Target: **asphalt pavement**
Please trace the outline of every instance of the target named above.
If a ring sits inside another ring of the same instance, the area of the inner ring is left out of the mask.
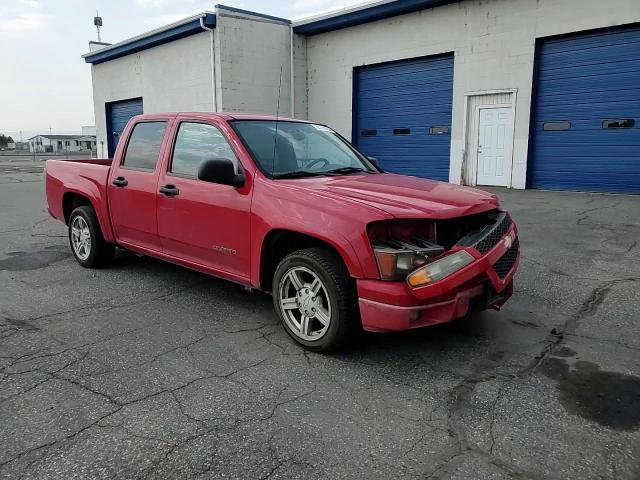
[[[495,190],[519,225],[523,259],[513,299],[499,312],[485,312],[451,324],[407,333],[363,335],[348,351],[332,355],[308,354],[291,341],[279,324],[267,294],[246,292],[236,285],[146,257],[119,250],[113,266],[103,270],[83,270],[70,255],[65,227],[46,213],[41,162],[0,160],[0,478],[269,478],[634,479],[640,479],[640,197],[556,192]]]

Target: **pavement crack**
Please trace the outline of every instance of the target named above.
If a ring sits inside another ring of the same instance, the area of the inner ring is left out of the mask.
[[[8,460],[0,462],[0,467],[7,465],[29,454],[42,449],[47,448],[76,437],[82,433],[96,425],[103,420],[119,411],[123,407],[118,407],[114,410],[113,410],[78,430],[63,437],[41,445],[24,450]]]
[[[495,439],[494,430],[496,419],[496,410],[498,402],[501,400],[503,394],[504,384],[501,384],[495,397],[492,403],[491,410],[491,419],[489,428],[489,432],[491,443],[489,450],[489,454],[493,456],[496,441]]]
[[[284,459],[286,460],[281,460],[264,475],[264,476],[260,477],[260,480],[266,480],[273,476],[279,469],[289,461],[289,459]]]
[[[562,344],[567,336],[575,335],[581,321],[586,318],[594,316],[611,291],[614,286],[620,284],[640,281],[640,277],[629,277],[611,280],[602,283],[593,289],[590,294],[580,307],[574,314],[569,316],[563,325],[552,329],[546,346],[535,358],[533,362],[522,371],[521,374],[530,373],[536,370],[554,351],[558,346]]]

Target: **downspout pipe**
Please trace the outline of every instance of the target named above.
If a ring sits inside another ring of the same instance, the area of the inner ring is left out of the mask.
[[[295,81],[294,58],[294,33],[293,26],[294,25],[290,24],[290,78],[291,100],[291,118],[295,118]]]
[[[214,37],[214,29],[207,26],[204,22],[206,15],[200,16],[200,25],[202,29],[210,32],[210,49],[211,71],[212,100],[212,108],[213,112],[217,112],[217,97],[215,77],[215,60]]]

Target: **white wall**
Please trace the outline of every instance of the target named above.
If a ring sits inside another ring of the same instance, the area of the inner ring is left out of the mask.
[[[536,38],[640,21],[640,0],[467,0],[458,3],[313,36],[307,39],[308,97],[308,118],[331,125],[347,137],[351,137],[352,115],[352,76],[354,67],[382,62],[451,52],[455,52],[450,182],[460,183],[466,142],[463,137],[465,93],[485,90],[518,89],[516,94],[512,187],[525,188],[531,95]]]
[[[211,46],[213,41],[211,32],[207,31],[133,54],[92,66],[92,72],[98,151],[98,156],[106,156],[106,120],[105,103],[139,97],[143,98],[144,113],[155,113],[179,111],[214,111],[214,90],[212,84]],[[104,142],[104,154],[101,150],[101,142]]]
[[[280,100],[280,114],[286,116],[291,116],[291,79],[290,26],[285,23],[265,18],[219,9],[217,13],[217,24],[215,29],[218,82],[219,105],[222,111],[276,114],[281,67],[282,69],[282,80]]]
[[[294,68],[294,99],[295,107],[294,118],[303,119],[308,119],[308,105],[307,62],[307,37],[302,35],[294,35],[293,41],[294,59],[293,70]]]

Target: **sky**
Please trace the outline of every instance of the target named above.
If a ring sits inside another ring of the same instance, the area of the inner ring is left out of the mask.
[[[15,140],[26,139],[38,133],[79,133],[82,125],[94,125],[94,119],[90,67],[80,56],[88,51],[88,41],[97,40],[93,19],[97,10],[103,19],[102,41],[114,43],[214,7],[218,3],[286,18],[297,19],[361,3],[364,0],[210,0],[0,0],[0,50],[2,57],[0,64],[0,133],[11,135]]]

